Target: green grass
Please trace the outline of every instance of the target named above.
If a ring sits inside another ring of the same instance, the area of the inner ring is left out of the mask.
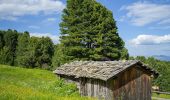
[[[73,84],[68,84],[64,83],[64,81],[59,79],[50,71],[38,69],[28,69],[17,67],[8,66],[4,65],[0,65],[0,100],[88,100],[86,99],[91,100],[93,99],[85,97],[80,97],[80,95],[79,95],[75,85]],[[170,99],[170,95],[160,94],[159,95],[154,93],[153,92],[152,97],[154,97]]]
[[[0,65],[0,100],[86,100],[91,98],[84,97],[80,97],[80,95],[79,95],[75,85],[73,84],[68,84],[64,83],[64,81],[59,79],[50,71],[43,70],[37,69],[28,69],[17,67],[13,67],[4,65]]]
[[[153,92],[152,97],[156,97],[161,98],[170,99],[170,95],[164,94],[160,94],[154,93]]]

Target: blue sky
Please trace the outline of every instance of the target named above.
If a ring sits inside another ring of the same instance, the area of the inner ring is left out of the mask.
[[[124,40],[126,44],[126,48],[127,48],[131,56],[144,55],[142,56],[163,55],[170,56],[170,0],[96,0],[113,12],[114,19],[117,21],[118,31],[120,36]],[[60,32],[59,28],[59,24],[61,21],[61,17],[62,11],[66,5],[66,0],[0,0],[0,29],[3,30],[11,29],[15,29],[21,32],[25,31],[29,31],[32,36],[36,36],[40,37],[43,36],[47,36],[51,37],[54,42],[58,43]]]

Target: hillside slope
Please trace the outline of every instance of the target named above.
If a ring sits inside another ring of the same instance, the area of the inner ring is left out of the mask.
[[[0,65],[0,100],[24,100],[47,100],[86,100],[89,98],[84,98],[80,97],[74,84],[67,84],[60,80],[50,71],[43,70],[37,69],[27,69],[23,68]]]

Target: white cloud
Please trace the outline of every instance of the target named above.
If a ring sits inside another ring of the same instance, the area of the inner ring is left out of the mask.
[[[46,24],[54,24],[52,23],[57,22],[57,19],[52,17],[50,18],[46,18],[45,20],[41,21]]]
[[[117,20],[120,22],[122,22],[126,20],[126,16],[122,16]]]
[[[57,20],[55,19],[57,18],[47,18],[47,21],[52,21],[52,22]]]
[[[168,19],[166,19],[160,22],[159,24],[162,24],[160,25],[165,24],[170,24],[170,18]]]
[[[170,47],[170,45],[169,44],[165,44],[151,45],[139,45],[135,46],[131,44],[126,44],[126,48],[128,49],[130,56],[146,56],[161,55],[166,55],[170,56],[170,51],[168,51]]]
[[[170,26],[151,26],[153,27],[149,27],[149,29],[158,29],[161,30],[159,29],[163,30],[170,29]]]
[[[35,29],[39,29],[40,27],[39,26],[31,25],[29,26],[28,27],[28,28]]]
[[[18,19],[16,17],[10,16],[1,16],[0,14],[0,20],[5,20],[16,21]]]
[[[131,40],[130,43],[136,45],[140,45],[155,44],[159,44],[170,43],[170,34],[168,34],[166,35],[161,36],[155,35],[138,35],[136,38]]]
[[[42,36],[46,37],[50,37],[54,43],[59,43],[59,35],[56,35],[48,33],[30,33],[30,36],[40,37],[44,37]]]
[[[65,4],[62,2],[58,0],[0,0],[0,20],[16,20],[18,17],[26,15],[33,15],[41,13],[45,14],[49,14],[61,12],[65,7]]]
[[[169,8],[170,10],[170,5],[164,4],[155,4],[147,2],[136,2],[138,3],[134,3],[128,6],[124,6],[120,9],[122,10],[126,10],[127,12],[126,17],[129,18],[132,23],[133,24],[137,26],[142,26],[155,22],[164,23],[164,24],[168,21],[169,23],[170,17],[170,13]]]

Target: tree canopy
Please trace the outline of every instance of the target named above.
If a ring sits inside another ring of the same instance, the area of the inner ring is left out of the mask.
[[[32,68],[37,67],[41,68],[50,69],[51,67],[52,59],[51,61],[54,51],[53,45],[54,47],[54,45],[52,41],[49,37],[30,37],[29,32],[20,33],[15,30],[10,30],[10,29],[6,31],[0,31],[0,63],[3,64],[13,65],[25,67],[30,67]]]
[[[63,47],[62,53],[64,54],[67,59],[67,61],[70,60],[111,60],[128,59],[128,54],[127,50],[124,46],[124,42],[123,41],[120,37],[118,33],[118,28],[117,30],[116,22],[113,18],[112,12],[107,9],[99,3],[94,0],[67,0],[67,7],[64,9],[62,17],[62,22],[60,23],[61,31],[61,44]]]
[[[2,43],[0,43],[1,47],[0,48],[0,63],[4,64],[13,65],[14,65],[14,60],[16,55],[15,54],[16,47],[17,45],[17,41],[18,35],[16,30],[10,30],[10,29],[6,31],[1,31],[0,34],[0,41],[2,41]]]

